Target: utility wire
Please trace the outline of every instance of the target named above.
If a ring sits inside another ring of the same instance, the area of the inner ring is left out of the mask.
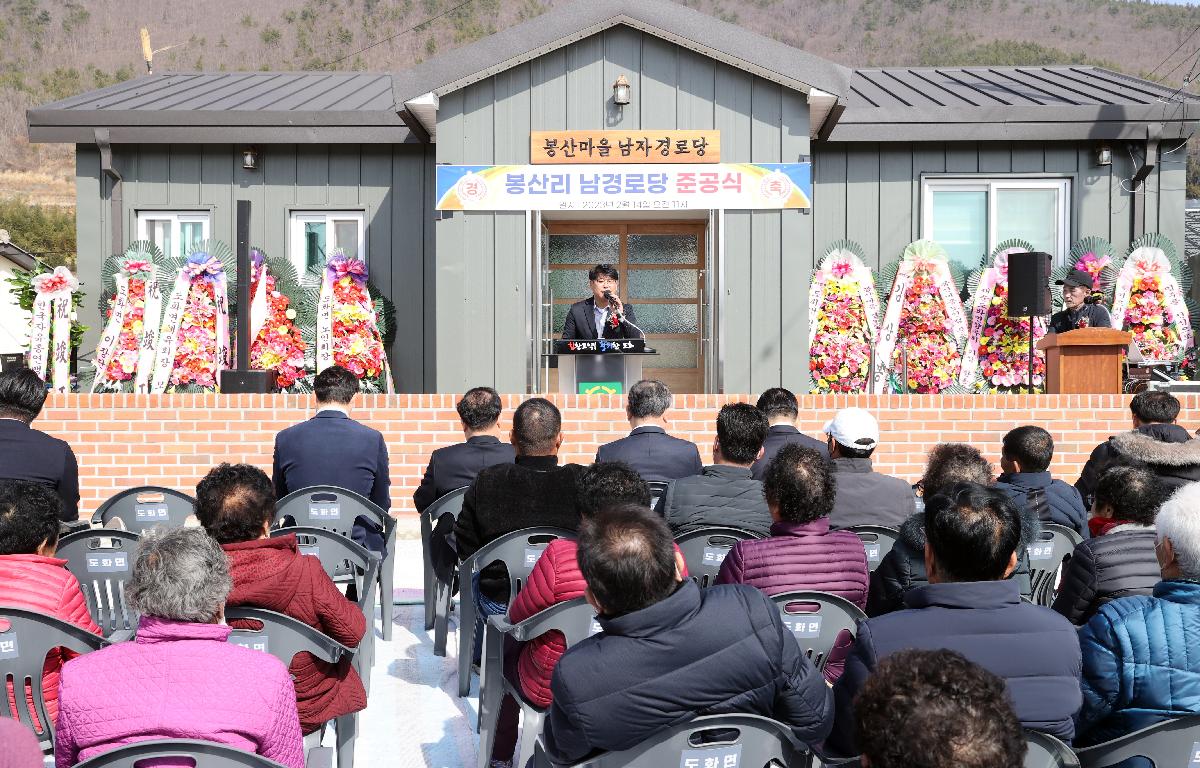
[[[395,39],[405,34],[418,30],[439,19],[473,2],[473,0],[464,0],[464,1],[413,26],[373,43],[333,61],[322,64],[322,69],[334,66],[344,61],[360,54],[372,48]]]
[[[1146,78],[1151,78],[1163,66],[1180,50],[1193,38],[1200,29],[1200,25],[1197,25],[1185,39],[1153,69]]]

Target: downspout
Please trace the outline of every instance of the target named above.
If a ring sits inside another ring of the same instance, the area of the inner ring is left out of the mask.
[[[123,224],[124,220],[122,192],[122,177],[112,164],[112,155],[110,141],[110,135],[108,129],[96,128],[94,132],[96,144],[100,152],[101,164],[101,171],[112,181],[109,195],[110,205],[111,254],[122,253],[124,248]]]
[[[1158,151],[1163,129],[1163,124],[1152,124],[1147,127],[1147,139],[1144,146],[1144,156],[1141,166],[1136,169],[1131,179],[1131,188],[1133,192],[1133,220],[1131,226],[1131,241],[1135,240],[1145,234],[1145,228],[1147,197],[1147,192],[1145,188],[1145,181],[1153,171],[1158,161]]]

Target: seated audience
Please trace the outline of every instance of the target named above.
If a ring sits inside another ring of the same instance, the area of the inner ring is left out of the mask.
[[[1088,539],[1087,511],[1078,490],[1060,480],[1052,478],[1049,467],[1054,451],[1054,442],[1049,432],[1037,426],[1022,426],[1007,432],[1002,441],[1001,467],[1002,472],[995,486],[1005,492],[1018,508],[1033,510],[1042,522],[1064,525]]]
[[[1117,598],[1136,595],[1150,595],[1160,579],[1159,565],[1155,555],[1155,517],[1166,496],[1154,473],[1144,468],[1115,466],[1108,469],[1101,477],[1095,493],[1094,514],[1089,523],[1093,537],[1078,544],[1062,572],[1061,585],[1052,607],[1077,626],[1086,623],[1101,606]]]
[[[917,511],[910,485],[902,479],[875,472],[870,458],[879,444],[880,434],[877,421],[868,411],[858,408],[848,408],[838,411],[833,420],[825,425],[824,431],[827,436],[827,447],[833,468],[836,492],[831,524],[835,529],[867,524],[896,527]]]
[[[205,530],[221,545],[229,561],[232,586],[225,606],[250,606],[282,613],[309,625],[348,648],[356,648],[363,639],[367,626],[363,611],[341,593],[324,570],[319,558],[300,554],[295,534],[272,538],[268,537],[276,500],[271,481],[263,471],[250,465],[223,463],[212,469],[197,485],[195,515]],[[364,687],[348,656],[335,666],[306,653],[296,654],[289,668],[295,685],[301,728],[306,735],[314,732],[331,719],[364,709],[367,703]],[[234,628],[257,628],[258,622],[234,622]]]
[[[903,650],[885,658],[864,685],[853,706],[863,765],[872,768],[1022,768],[1027,747],[1025,735],[1013,708],[1004,680],[958,653],[948,650]]]
[[[511,445],[500,440],[499,418],[502,412],[502,403],[497,391],[489,387],[477,387],[467,391],[455,406],[466,441],[433,450],[420,484],[412,499],[419,514],[440,497],[456,489],[469,485],[483,468],[502,463],[511,463],[516,453]]]
[[[642,380],[634,384],[627,393],[626,414],[632,430],[628,436],[601,446],[596,454],[596,462],[622,461],[632,467],[648,482],[663,482],[700,474],[704,469],[695,443],[668,435],[665,414],[672,404],[672,392],[664,382],[656,380]]]
[[[1195,635],[1200,619],[1200,486],[1192,483],[1178,490],[1163,504],[1156,517],[1156,552],[1162,580],[1154,587],[1152,595],[1120,598],[1103,605],[1079,632],[1083,652],[1083,707],[1077,719],[1081,745],[1105,742],[1173,717],[1200,714],[1200,654],[1196,653]]]
[[[189,738],[217,742],[255,753],[292,768],[305,768],[305,757],[293,685],[286,667],[273,656],[227,642],[231,629],[223,624],[223,605],[231,585],[228,560],[214,540],[199,528],[158,529],[142,537],[133,575],[126,586],[128,598],[141,616],[135,639],[80,656],[64,665],[61,678],[59,716],[55,738],[56,768],[66,768],[120,746],[144,740]]]
[[[660,516],[632,505],[611,508],[582,523],[578,547],[578,561],[587,585],[586,596],[597,612],[603,631],[575,645],[562,656],[552,676],[552,701],[543,732],[547,755],[556,762],[571,763],[595,751],[622,751],[698,714],[747,713],[770,717],[791,727],[797,740],[808,745],[819,742],[829,731],[832,699],[827,685],[783,624],[777,609],[761,592],[742,585],[722,585],[703,590],[682,575],[682,558],[673,547],[670,530]]]
[[[906,609],[861,622],[843,674],[834,687],[837,710],[834,731],[825,746],[842,755],[858,754],[851,704],[881,659],[904,649],[947,649],[956,651],[1006,680],[1017,714],[1024,728],[1045,732],[1070,743],[1074,733],[1073,717],[1080,707],[1080,653],[1074,627],[1058,613],[1022,600],[1017,582],[1006,578],[1016,566],[1021,527],[1020,514],[1002,491],[971,483],[954,484],[926,501],[926,567],[930,584],[909,591],[905,596]]]
[[[828,460],[828,449],[825,443],[800,432],[796,425],[799,414],[798,401],[792,392],[783,388],[772,388],[762,392],[755,406],[767,416],[769,424],[769,431],[764,443],[764,455],[752,465],[753,476],[760,481],[764,479],[770,461],[784,445],[795,444],[817,450],[824,459]]]
[[[762,454],[762,445],[768,431],[767,417],[760,411],[747,403],[733,403],[721,407],[716,422],[716,437],[713,448],[714,464],[704,468],[703,474],[672,481],[658,501],[656,508],[665,518],[676,537],[707,526],[723,526],[741,529],[763,536],[768,535],[771,519],[763,494],[762,483],[752,477],[751,466]]]
[[[43,768],[44,764],[43,754],[38,739],[31,730],[15,719],[0,717],[0,743],[4,748],[0,752],[0,768]]]
[[[34,611],[58,618],[98,635],[102,631],[92,620],[78,580],[66,567],[68,561],[54,557],[59,535],[61,499],[53,490],[43,484],[16,480],[0,480],[0,605]],[[42,689],[47,712],[52,720],[57,717],[59,672],[65,660],[75,656],[65,649],[54,649],[49,654],[43,668]],[[15,693],[9,681],[8,699],[10,711],[16,716]],[[36,722],[31,691],[25,691],[28,711]]]
[[[39,483],[53,490],[61,500],[59,516],[62,521],[71,522],[78,519],[79,489],[77,459],[72,449],[66,442],[34,429],[31,425],[41,412],[47,396],[46,383],[30,369],[21,368],[0,373],[0,479],[24,480]]]

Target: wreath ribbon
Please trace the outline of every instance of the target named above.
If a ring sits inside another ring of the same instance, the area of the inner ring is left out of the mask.
[[[70,330],[73,311],[72,297],[79,284],[77,280],[66,267],[58,266],[50,273],[39,274],[31,279],[36,294],[33,306],[30,340],[30,368],[45,381],[49,371],[52,388],[57,392],[67,392],[70,388]]]

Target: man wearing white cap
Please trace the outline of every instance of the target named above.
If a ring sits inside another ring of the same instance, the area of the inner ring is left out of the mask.
[[[877,421],[868,411],[858,408],[847,408],[839,411],[824,427],[836,484],[835,506],[830,517],[831,528],[845,528],[856,525],[868,524],[897,527],[916,511],[913,493],[908,483],[902,479],[875,472],[872,467],[871,456],[879,442],[879,429]]]

